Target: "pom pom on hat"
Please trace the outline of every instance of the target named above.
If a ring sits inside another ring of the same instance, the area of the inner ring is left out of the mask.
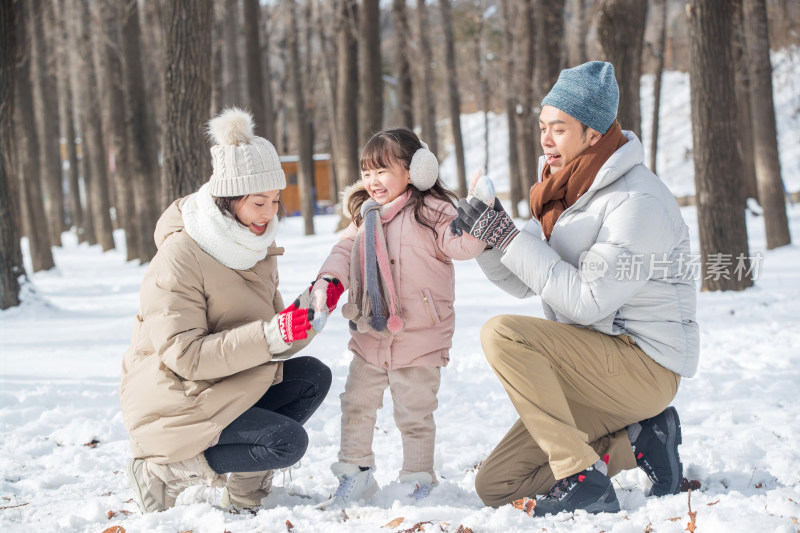
[[[439,167],[437,158],[428,148],[427,143],[421,142],[422,148],[418,149],[412,157],[409,168],[409,175],[412,183],[419,191],[425,191],[431,188],[435,184],[438,177],[438,171]]]
[[[214,143],[218,145],[238,145],[244,143],[250,143],[254,136],[254,129],[253,118],[251,114],[237,107],[232,107],[223,111],[220,115],[208,122],[208,133]]]

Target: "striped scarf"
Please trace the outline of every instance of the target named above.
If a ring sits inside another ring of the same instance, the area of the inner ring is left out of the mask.
[[[349,302],[343,306],[342,314],[350,320],[350,328],[363,333],[371,329],[385,336],[402,333],[404,327],[399,300],[391,272],[383,225],[393,219],[405,206],[412,193],[408,191],[391,202],[383,206],[370,199],[363,203],[361,209],[363,222],[354,240],[350,262],[350,271]]]

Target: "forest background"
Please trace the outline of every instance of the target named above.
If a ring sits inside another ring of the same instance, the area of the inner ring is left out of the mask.
[[[256,0],[10,0],[0,6],[1,60],[0,145],[3,155],[0,176],[0,309],[19,304],[19,287],[26,279],[19,243],[24,235],[29,241],[33,272],[54,267],[51,247],[61,245],[61,233],[71,229],[79,240],[113,249],[113,229],[125,229],[127,259],[147,262],[156,251],[151,237],[156,219],[169,202],[196,190],[211,174],[205,123],[222,108],[236,105],[249,109],[255,116],[257,133],[272,141],[281,155],[297,157],[296,181],[306,236],[314,233],[314,213],[319,211],[313,174],[315,154],[330,154],[330,197],[359,178],[358,152],[370,135],[386,127],[406,126],[415,129],[441,159],[455,157],[455,176],[442,176],[463,197],[467,189],[461,114],[475,112],[507,114],[509,198],[514,217],[530,216],[519,204],[537,178],[539,103],[562,69],[593,59],[613,62],[620,87],[619,122],[642,138],[640,88],[643,73],[654,75],[647,164],[657,173],[662,72],[670,70],[690,73],[694,164],[701,246],[704,252],[749,257],[743,207],[751,197],[765,217],[769,249],[791,243],[784,202],[791,199],[780,175],[769,51],[799,44],[800,3],[789,0],[416,0],[290,0],[263,2]],[[753,284],[750,278],[703,283],[703,290],[740,290]]]

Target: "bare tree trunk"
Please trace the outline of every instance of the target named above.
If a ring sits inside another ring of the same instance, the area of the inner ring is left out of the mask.
[[[749,197],[758,200],[758,186],[756,177],[752,120],[750,97],[750,79],[749,64],[751,60],[747,48],[744,24],[744,17],[743,0],[733,0],[734,11],[733,50],[736,80],[735,89],[737,104],[738,124],[737,131],[737,147],[742,156],[743,178],[743,205],[747,205],[746,201]]]
[[[410,63],[410,55],[408,43],[412,39],[409,25],[406,6],[406,0],[393,0],[392,11],[396,37],[396,51],[397,77],[398,81],[397,90],[398,103],[400,114],[400,124],[410,129],[414,128],[412,86],[413,86]]]
[[[458,86],[458,76],[456,64],[454,36],[452,18],[452,10],[450,0],[439,0],[445,41],[445,60],[448,82],[448,96],[449,112],[455,152],[457,171],[457,191],[459,196],[463,197],[467,196],[467,183],[464,156],[464,147],[460,121],[461,107],[461,101]]]
[[[511,215],[515,218],[519,217],[518,206],[521,200],[520,182],[521,183],[519,164],[516,114],[517,100],[515,91],[514,76],[515,69],[514,58],[514,33],[512,29],[513,25],[510,7],[510,0],[499,0],[504,39],[503,57],[505,62],[504,77],[505,109],[508,123],[509,169],[510,198],[511,206]]]
[[[417,11],[416,9],[419,44],[418,60],[420,64],[420,70],[422,86],[417,92],[422,105],[421,123],[422,127],[422,140],[426,142],[432,152],[438,157],[438,140],[436,126],[436,114],[435,95],[433,91],[433,79],[432,62],[434,61],[429,36],[429,26],[427,18],[427,8],[424,0],[417,0]]]
[[[337,168],[336,161],[340,152],[337,122],[338,111],[337,106],[338,102],[337,95],[337,75],[336,66],[331,61],[323,60],[321,65],[323,76],[323,90],[327,100],[325,108],[330,140],[331,162],[331,170],[329,182],[331,189],[331,198],[338,198],[339,188],[337,178]],[[330,25],[323,24],[323,20],[331,20],[335,16],[333,11],[328,11],[336,8],[325,2],[315,2],[314,27],[316,27],[319,41],[319,50],[325,51],[325,57],[338,57],[337,42],[328,32]]]
[[[286,10],[288,35],[287,36],[290,60],[288,65],[291,88],[293,96],[295,119],[295,133],[297,141],[299,158],[298,171],[298,186],[300,198],[300,206],[304,221],[305,235],[314,235],[314,204],[312,174],[313,160],[312,147],[310,142],[307,116],[301,72],[302,65],[300,60],[296,8],[295,0],[291,0],[288,4],[284,6]]]
[[[264,6],[260,6],[263,11],[264,40],[260,42],[261,46],[262,66],[263,97],[264,111],[262,120],[264,125],[264,136],[274,143],[276,135],[275,124],[275,113],[273,101],[274,97],[273,95],[272,82],[273,71],[270,64],[271,53],[270,34],[270,12],[271,6],[268,5]]]
[[[11,134],[13,130],[14,99],[17,61],[17,29],[22,25],[21,8],[22,0],[0,2],[0,198],[4,199],[0,203],[0,311],[20,304],[20,277],[25,275],[20,243],[19,215],[15,198],[16,187],[12,186],[16,170],[12,165],[12,154],[14,150],[13,138]]]
[[[247,73],[247,92],[249,104],[255,119],[255,131],[258,136],[266,137],[267,121],[265,113],[263,81],[261,63],[261,48],[259,35],[260,21],[260,11],[259,0],[243,0],[245,48],[245,65]]]
[[[576,30],[578,38],[577,55],[577,65],[587,62],[587,35],[586,12],[586,0],[573,0],[575,5],[576,21]]]
[[[107,162],[107,150],[100,115],[88,108],[100,100],[99,85],[102,74],[97,71],[92,51],[97,47],[92,35],[98,31],[89,29],[91,18],[88,0],[76,0],[78,32],[80,42],[78,46],[83,71],[78,77],[79,93],[76,94],[76,104],[79,113],[82,135],[82,150],[84,161],[88,161],[90,178],[88,182],[88,195],[91,196],[90,211],[96,237],[103,251],[114,249],[113,231],[110,213],[109,181]]]
[[[40,0],[32,0],[31,7],[32,22],[31,26],[33,91],[36,131],[39,141],[39,157],[41,173],[41,182],[44,193],[45,214],[51,246],[61,246],[61,232],[64,228],[63,195],[59,144],[58,102],[56,92],[56,81],[52,71],[48,67],[48,57],[54,50],[49,50],[45,37],[45,25],[46,11],[50,11],[50,5]]]
[[[529,192],[532,186],[538,182],[538,154],[541,149],[539,145],[535,129],[538,122],[538,114],[540,98],[536,99],[533,83],[534,79],[534,66],[538,64],[544,67],[548,61],[545,51],[537,56],[535,52],[535,43],[534,6],[532,0],[524,0],[518,3],[519,39],[515,39],[515,45],[519,47],[520,66],[515,69],[519,78],[518,82],[519,90],[516,118],[519,136],[517,136],[519,163],[519,187],[521,196]],[[515,17],[511,16],[508,19],[513,29]],[[539,16],[543,21],[545,16],[543,12],[539,12]]]
[[[640,82],[642,63],[642,55],[647,9],[647,3],[640,0],[604,0],[602,6],[598,24],[598,36],[607,59],[614,65],[616,78],[619,86],[619,110],[617,119],[623,129],[632,131],[641,138]]]
[[[221,110],[223,106],[224,94],[224,62],[223,58],[225,47],[225,29],[226,11],[225,0],[212,0],[213,5],[212,10],[213,14],[212,31],[212,64],[211,97],[210,116],[216,116]]]
[[[766,5],[766,0],[744,0],[744,19],[746,30],[747,47],[750,53],[750,87],[755,166],[760,202],[764,212],[768,250],[791,243],[785,204],[784,193],[777,143],[777,132],[773,100],[772,75]]]
[[[736,103],[733,85],[735,80],[731,47],[733,7],[729,0],[690,0],[687,6],[687,13],[690,41],[690,84],[695,177],[701,256],[702,290],[743,290],[753,284],[752,275],[737,275],[734,268],[739,260],[749,272],[749,255],[745,219],[740,190],[742,182],[741,161],[738,151],[732,149],[736,144]]]
[[[196,2],[192,0],[174,0],[166,4],[164,12],[166,120],[162,144],[163,154],[162,207],[166,207],[169,202],[194,192],[207,180],[211,173],[209,147],[203,134],[210,104],[210,41],[212,18],[210,2]]]
[[[242,75],[239,63],[239,37],[240,33],[239,24],[239,0],[225,0],[225,8],[223,28],[224,32],[224,48],[223,103],[224,107],[237,106],[242,106]]]
[[[147,123],[152,127],[147,138],[152,145],[151,150],[157,155],[162,148],[161,143],[166,112],[164,80],[165,60],[165,37],[163,33],[163,9],[166,2],[162,0],[145,0],[142,5],[143,9],[138,11],[140,26],[141,43],[148,43],[138,52],[143,54],[145,68],[144,72],[148,74],[144,79],[146,93],[148,98],[148,104],[145,108],[148,116]],[[160,172],[153,178],[160,183]],[[199,0],[205,2],[210,0]]]
[[[66,0],[62,5],[67,33],[68,44],[67,48],[68,60],[68,81],[70,92],[71,113],[73,120],[73,130],[75,134],[76,152],[76,161],[75,170],[79,176],[74,188],[80,196],[82,204],[82,212],[81,225],[78,229],[78,236],[80,241],[84,241],[91,245],[97,244],[97,240],[91,207],[92,199],[90,192],[91,172],[88,155],[85,149],[86,137],[82,121],[81,102],[82,87],[84,72],[84,60],[81,54],[82,44],[85,38],[81,33],[82,29],[79,24],[80,10],[76,0]]]
[[[114,179],[116,194],[116,211],[118,225],[125,231],[126,253],[127,262],[139,258],[141,236],[138,228],[133,187],[134,176],[131,167],[128,132],[126,125],[125,100],[121,56],[122,52],[119,22],[121,13],[119,2],[97,3],[106,33],[104,50],[101,50],[105,66],[106,89],[103,95],[104,116],[107,120],[105,127],[106,136],[115,158]]]
[[[148,98],[144,78],[144,71],[140,53],[141,37],[138,9],[138,3],[127,0],[118,0],[121,13],[121,47],[123,56],[124,102],[126,133],[129,140],[126,144],[130,166],[139,248],[136,256],[144,263],[149,262],[156,252],[153,236],[157,219],[160,213],[160,186],[158,161],[155,147],[150,138],[157,133],[147,112]]]
[[[357,114],[358,72],[357,42],[355,36],[357,25],[357,5],[355,0],[341,0],[340,11],[337,15],[337,65],[337,106],[338,113],[337,122],[340,152],[337,163],[337,177],[340,191],[360,178],[358,151]]]
[[[12,131],[16,132],[18,161],[15,171],[20,182],[21,203],[24,207],[23,212],[23,229],[29,240],[33,272],[54,268],[54,263],[45,219],[42,215],[44,208],[41,184],[39,177],[40,173],[39,156],[39,140],[35,131],[34,104],[32,90],[32,66],[30,30],[33,24],[31,0],[19,0],[23,14],[17,29],[17,41],[20,52],[17,61],[17,69],[13,77],[16,85],[15,108],[17,119]]]
[[[60,131],[60,137],[64,140],[67,160],[69,164],[67,179],[69,190],[69,224],[73,227],[79,243],[86,239],[83,230],[83,210],[81,200],[79,180],[79,166],[75,141],[76,135],[73,108],[72,88],[70,81],[70,55],[67,50],[70,46],[70,40],[64,7],[64,0],[54,0],[53,5],[55,10],[54,23],[51,29],[56,42],[54,47],[56,54],[58,108]]]
[[[490,97],[485,65],[483,45],[484,25],[485,27],[484,16],[486,8],[483,1],[475,2],[475,7],[476,11],[474,15],[476,23],[476,27],[472,34],[475,53],[476,65],[476,74],[479,80],[480,94],[480,108],[483,114],[483,120],[484,134],[483,138],[484,160],[481,169],[485,176],[488,172],[490,151],[489,146],[489,124],[488,115],[490,108]]]
[[[362,0],[359,15],[359,64],[360,76],[359,85],[361,90],[360,103],[360,137],[362,143],[366,143],[372,135],[379,132],[382,128],[383,117],[382,80],[382,69],[380,43],[380,11],[379,0]]]
[[[652,117],[651,142],[650,147],[650,168],[653,173],[657,175],[657,156],[659,127],[660,105],[662,82],[665,58],[667,27],[668,5],[667,0],[656,0],[661,2],[659,34],[655,56],[657,61],[655,75],[653,93],[654,99]]]
[[[534,35],[534,45],[533,102],[534,106],[532,120],[538,124],[538,116],[541,110],[539,104],[558,79],[561,65],[560,59],[564,34],[563,18],[564,14],[564,0],[533,0],[533,12],[535,16],[533,21]],[[538,161],[543,152],[538,136],[534,133],[534,141],[532,146],[521,148],[526,151],[533,151],[534,155],[533,164],[538,165]],[[530,186],[538,181],[538,166],[535,167],[534,174],[535,178],[523,175],[523,179],[530,179]]]

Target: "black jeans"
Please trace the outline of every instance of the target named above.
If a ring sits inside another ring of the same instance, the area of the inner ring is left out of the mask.
[[[263,397],[222,431],[218,443],[204,452],[209,465],[218,473],[237,472],[251,472],[276,469],[290,466],[302,458],[308,446],[308,436],[302,426],[322,403],[331,385],[331,370],[324,364],[313,357],[297,357],[284,362],[282,382],[269,388]]]

